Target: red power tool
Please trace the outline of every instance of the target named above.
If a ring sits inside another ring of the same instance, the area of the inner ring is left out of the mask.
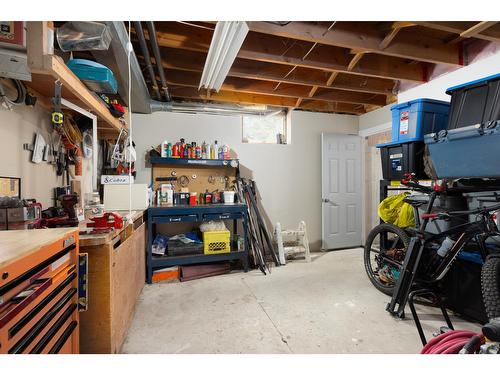
[[[123,228],[123,220],[122,216],[115,212],[108,212],[103,214],[103,216],[97,216],[99,217],[90,218],[91,222],[87,223],[87,227],[92,227],[96,229],[92,232],[105,232],[111,229],[119,229]]]

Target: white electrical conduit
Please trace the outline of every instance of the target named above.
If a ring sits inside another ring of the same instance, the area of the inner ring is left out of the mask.
[[[131,74],[131,54],[133,51],[133,47],[131,41],[131,20],[128,23],[128,34],[127,53],[128,75],[128,100],[129,108],[128,112],[129,116],[128,120],[129,130],[129,147],[132,148],[133,146],[132,135],[132,114],[131,110],[132,104],[131,91],[132,93]],[[132,163],[131,152],[129,152],[129,158],[128,162],[129,168],[129,215],[130,221],[132,218],[131,212],[132,210],[132,179],[131,181],[132,173]]]

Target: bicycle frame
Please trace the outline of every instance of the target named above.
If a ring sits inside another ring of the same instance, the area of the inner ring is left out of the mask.
[[[489,222],[484,221],[492,219],[483,217],[481,221],[463,223],[436,234],[430,233],[425,231],[430,219],[427,214],[424,219],[420,222],[418,229],[414,228],[411,238],[400,273],[400,277],[396,283],[393,295],[391,301],[387,306],[386,310],[392,314],[402,318],[404,317],[404,310],[415,279],[422,283],[431,284],[443,279],[464,246],[472,240],[476,239],[483,257],[486,258],[486,250],[483,242],[490,236],[497,234],[489,228]],[[422,257],[426,248],[426,244],[432,241],[443,239],[450,235],[458,235],[459,235],[455,243],[448,251],[440,264],[432,273],[428,278],[418,278],[417,273]],[[429,202],[427,207],[426,214],[431,213],[438,192],[431,192],[429,198]],[[487,215],[486,212],[481,215]]]

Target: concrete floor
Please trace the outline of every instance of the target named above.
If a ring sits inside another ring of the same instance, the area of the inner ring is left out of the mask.
[[[132,324],[122,349],[122,353],[417,353],[422,347],[409,310],[407,319],[402,321],[393,318],[384,310],[389,298],[375,289],[369,281],[365,273],[361,248],[324,253],[314,254],[313,262],[308,264],[300,260],[292,262],[283,267],[273,269],[271,275],[265,276],[258,271],[253,271],[246,274],[240,272],[181,283],[146,285],[140,298]],[[418,310],[428,335],[445,324],[437,309],[418,306]],[[465,322],[453,316],[452,320],[457,328],[478,330],[478,325]]]

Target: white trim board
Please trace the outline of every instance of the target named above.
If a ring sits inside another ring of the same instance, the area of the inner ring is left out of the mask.
[[[392,129],[392,122],[388,122],[376,126],[365,129],[359,131],[359,135],[363,137],[372,135],[384,132]]]

